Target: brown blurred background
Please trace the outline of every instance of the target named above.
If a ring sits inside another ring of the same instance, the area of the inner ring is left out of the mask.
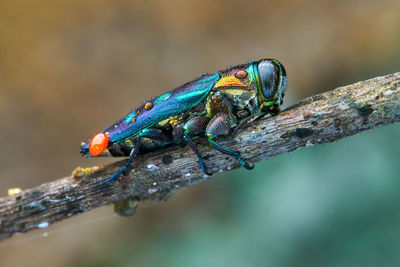
[[[79,144],[98,130],[111,123],[144,100],[169,90],[205,72],[212,72],[253,59],[272,57],[279,59],[286,67],[289,85],[285,105],[292,104],[304,97],[350,83],[400,70],[400,4],[399,0],[375,1],[369,0],[339,1],[215,1],[153,0],[147,1],[1,0],[0,7],[0,191],[4,197],[10,187],[28,188],[69,175],[76,166],[91,166],[115,160],[83,159],[78,152]],[[132,219],[112,216],[111,208],[105,207],[54,225],[47,229],[20,236],[0,243],[0,266],[245,266],[378,266],[399,266],[400,228],[398,168],[398,124],[379,129],[328,146],[308,148],[258,164],[254,173],[240,170],[216,177],[209,182],[179,193],[167,202],[143,207]]]

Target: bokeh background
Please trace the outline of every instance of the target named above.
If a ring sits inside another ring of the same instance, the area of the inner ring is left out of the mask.
[[[98,130],[111,123],[144,100],[173,88],[205,72],[211,72],[252,59],[275,57],[286,66],[289,84],[285,105],[293,104],[304,97],[351,83],[400,70],[400,4],[399,0],[274,1],[152,0],[148,1],[64,0],[0,0],[0,195],[5,196],[9,187],[28,188],[69,175],[76,166],[90,166],[111,161],[98,159],[82,159],[78,152],[79,144]],[[166,202],[142,205],[135,216],[128,218],[114,216],[110,207],[100,208],[40,230],[0,242],[0,266],[319,266],[400,266],[400,204],[399,125],[391,125],[369,131],[332,144],[310,147],[258,163],[254,171],[236,170],[179,193]]]

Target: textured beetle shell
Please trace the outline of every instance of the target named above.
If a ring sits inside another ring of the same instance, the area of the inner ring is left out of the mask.
[[[183,141],[182,126],[195,117],[204,117],[208,121],[212,120],[214,116],[223,113],[230,114],[232,121],[242,120],[255,113],[260,109],[258,94],[259,80],[257,70],[258,61],[235,66],[212,74],[206,74],[171,91],[149,101],[144,101],[141,107],[134,110],[113,124],[101,131],[109,136],[108,148],[99,156],[128,156],[134,147],[138,134],[144,130],[151,130],[153,135],[158,132],[156,139],[144,137],[141,143],[140,152],[161,148],[173,143],[179,143]],[[81,153],[87,157],[91,157],[88,148],[89,140],[81,146]],[[196,132],[195,135],[202,134]]]
[[[201,77],[162,95],[155,99],[151,109],[145,109],[146,104],[134,111],[135,116],[132,116],[133,112],[127,115],[113,124],[101,131],[105,133],[109,136],[109,146],[117,144],[137,135],[140,131],[174,115],[179,114],[196,106],[207,96],[220,77],[219,73],[214,73],[214,74]],[[89,139],[81,148],[81,153],[88,154],[88,149]]]

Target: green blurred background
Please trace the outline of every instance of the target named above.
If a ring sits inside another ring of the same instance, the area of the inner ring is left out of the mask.
[[[285,107],[304,97],[351,83],[400,70],[400,4],[399,0],[319,1],[219,1],[151,0],[147,1],[65,0],[2,0],[0,4],[0,192],[3,197],[10,187],[28,188],[69,175],[76,166],[91,166],[116,160],[82,159],[78,152],[79,143],[145,100],[173,88],[205,72],[211,72],[252,59],[275,57],[285,64],[289,83]],[[400,128],[397,124],[372,130],[332,144],[310,147],[258,163],[254,171],[239,170],[216,176],[212,180],[178,193],[167,202],[142,205],[135,216],[128,218],[114,216],[110,207],[100,208],[40,230],[0,242],[0,266],[317,266],[400,266],[400,185],[399,144]]]

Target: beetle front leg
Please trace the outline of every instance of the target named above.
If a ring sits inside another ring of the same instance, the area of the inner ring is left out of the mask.
[[[196,117],[191,119],[183,126],[182,131],[183,129],[184,138],[188,143],[189,145],[196,154],[198,156],[198,160],[200,167],[206,175],[211,175],[211,173],[206,170],[203,159],[204,159],[202,155],[197,147],[191,139],[190,136],[202,133],[205,131],[208,121],[209,120],[205,117]]]
[[[120,169],[109,178],[102,182],[102,184],[104,184],[118,178],[122,173],[129,169],[133,161],[139,150],[142,140],[142,138],[146,138],[163,141],[166,139],[165,135],[160,131],[156,129],[150,129],[145,129],[140,132],[137,138],[135,146],[131,151],[129,157],[129,158],[125,166]]]
[[[228,135],[232,132],[233,127],[236,125],[235,120],[232,114],[224,113],[220,113],[213,117],[206,128],[206,134],[208,138],[208,142],[217,150],[222,153],[235,157],[239,161],[240,165],[249,170],[254,169],[254,164],[249,162],[245,160],[241,157],[239,152],[228,148],[223,147],[214,141],[215,138],[219,136]]]

